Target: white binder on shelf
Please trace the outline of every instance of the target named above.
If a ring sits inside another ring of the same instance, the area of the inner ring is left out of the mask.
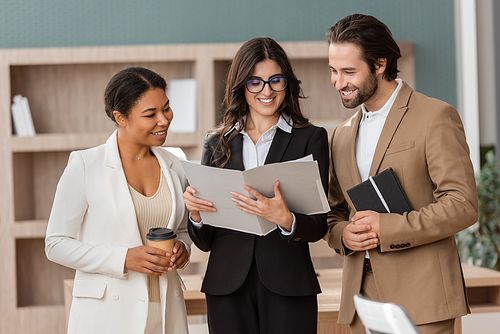
[[[14,126],[16,134],[20,137],[32,137],[36,134],[29,105],[27,98],[20,95],[16,95],[13,99],[13,103],[11,107],[13,118]]]
[[[15,132],[18,137],[27,137],[27,133],[24,120],[24,116],[21,108],[21,104],[20,103],[16,103],[16,99],[14,99],[14,102],[11,107],[13,123]]]

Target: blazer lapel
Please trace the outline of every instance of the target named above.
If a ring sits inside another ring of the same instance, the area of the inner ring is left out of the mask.
[[[245,169],[243,161],[243,135],[240,133],[234,137],[229,143],[230,148],[231,152],[231,157],[228,163],[228,164],[227,168],[232,169],[243,171]]]
[[[400,90],[388,115],[381,133],[374,155],[369,175],[373,176],[378,173],[382,161],[386,151],[400,123],[408,108],[408,102],[413,90],[404,82]]]
[[[115,211],[118,218],[117,221],[123,231],[129,245],[131,247],[142,245],[142,242],[136,218],[135,208],[131,198],[126,179],[121,162],[118,150],[117,139],[117,134],[116,130],[108,140],[107,139],[105,150],[105,165],[107,166],[107,170],[106,174]]]
[[[352,180],[354,185],[361,183],[361,178],[360,176],[356,159],[356,141],[359,125],[362,115],[362,111],[360,108],[352,118],[350,126],[350,133],[347,139],[348,141],[348,158],[346,159],[348,164],[348,169],[351,173]]]
[[[286,132],[277,127],[276,133],[272,142],[268,153],[265,162],[265,164],[275,163],[283,161],[283,157],[291,139],[295,129],[292,129],[291,133]]]

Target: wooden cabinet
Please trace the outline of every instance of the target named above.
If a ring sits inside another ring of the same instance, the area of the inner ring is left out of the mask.
[[[197,83],[197,131],[192,133],[169,133],[166,145],[182,147],[190,159],[199,159],[204,134],[220,121],[220,106],[224,92],[225,79],[230,61],[241,44],[207,44],[22,49],[0,50],[0,297],[0,333],[65,333],[63,280],[74,276],[74,271],[47,261],[44,251],[44,237],[57,182],[65,167],[70,151],[103,144],[115,127],[104,113],[103,94],[105,86],[113,74],[126,66],[143,66],[158,72],[168,81],[173,79],[194,78]],[[298,77],[302,80],[304,93],[310,98],[303,101],[304,111],[314,122],[331,130],[353,112],[342,107],[338,94],[331,85],[326,42],[288,42],[282,44],[291,58]],[[13,97],[16,93],[28,97],[37,136],[29,138],[19,138],[14,134],[10,109]],[[414,87],[412,43],[401,43],[404,57],[400,64],[402,77]]]
[[[485,313],[500,312],[500,272],[485,268],[463,264],[462,263],[463,272],[467,289],[467,293],[470,305],[471,313]]]

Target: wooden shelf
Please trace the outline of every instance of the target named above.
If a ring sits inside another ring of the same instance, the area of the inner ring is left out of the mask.
[[[463,263],[462,266],[463,271],[466,284],[467,287],[473,287],[496,286],[500,286],[500,272],[494,270],[481,267],[473,266]]]
[[[44,236],[40,238],[18,238],[15,240],[16,260],[16,270],[17,304],[18,308],[34,306],[47,306],[64,305],[64,292],[62,286],[63,280],[74,277],[74,270],[49,261],[46,257],[44,249],[45,247]],[[59,287],[55,289],[52,287]]]
[[[103,144],[111,133],[45,133],[43,134],[38,134],[33,137],[22,137],[12,136],[12,150],[14,153],[27,152],[37,152],[70,151],[83,149]]]
[[[462,264],[462,267],[464,275],[471,312],[475,313],[500,312],[500,272],[490,269]]]
[[[12,203],[13,216],[12,221],[25,221],[48,220],[57,184],[68,161],[70,150],[49,150],[51,151],[33,152],[14,152],[11,157],[13,166],[12,177],[9,181],[13,186],[13,196],[10,200]]]
[[[28,220],[24,221],[16,221],[13,227],[14,231],[13,233],[15,237],[19,239],[24,238],[45,238],[46,231],[48,222],[47,220]]]
[[[471,310],[472,313],[495,312],[500,312],[500,286],[496,285],[490,285],[485,282],[485,286],[479,286],[473,287],[467,286],[467,293]],[[498,282],[494,283],[498,285]]]
[[[474,314],[479,313],[485,313],[500,312],[500,305],[494,304],[470,304],[471,312],[472,313]]]

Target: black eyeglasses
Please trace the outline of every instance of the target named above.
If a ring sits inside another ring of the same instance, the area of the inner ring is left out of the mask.
[[[275,92],[279,92],[284,90],[287,85],[287,79],[283,76],[278,76],[271,78],[267,81],[259,78],[251,78],[246,82],[246,86],[247,90],[251,93],[260,93],[264,88],[267,83],[271,90]]]

